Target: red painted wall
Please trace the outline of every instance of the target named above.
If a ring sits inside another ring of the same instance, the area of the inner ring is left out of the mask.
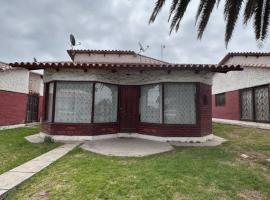
[[[213,114],[213,118],[227,119],[234,120],[240,120],[240,107],[239,92],[237,89],[236,91],[232,91],[228,92],[225,93],[225,106],[216,106],[215,101],[215,95],[212,96],[212,104]]]
[[[26,116],[27,100],[28,97],[27,94],[13,92],[5,91],[0,91],[0,126],[11,125],[25,123]]]

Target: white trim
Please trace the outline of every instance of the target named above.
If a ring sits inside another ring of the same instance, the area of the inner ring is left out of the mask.
[[[122,137],[138,138],[156,141],[166,142],[169,141],[174,141],[188,143],[202,143],[213,139],[213,134],[207,135],[208,136],[196,137],[163,137],[157,136],[147,135],[136,133],[122,133],[110,134],[95,136],[75,136],[55,135],[51,135],[44,133],[40,132],[41,137],[49,137],[58,142],[65,142],[78,141],[97,140],[106,139]]]
[[[18,124],[14,125],[10,125],[4,126],[0,126],[0,130],[12,129],[15,128],[24,127],[27,125],[25,124]]]

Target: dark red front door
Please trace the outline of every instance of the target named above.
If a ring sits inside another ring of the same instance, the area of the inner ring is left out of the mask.
[[[139,120],[139,88],[140,90],[139,86],[120,86],[120,104],[119,111],[120,117],[119,115],[120,123],[120,131],[123,132],[135,132],[137,131],[137,127]]]

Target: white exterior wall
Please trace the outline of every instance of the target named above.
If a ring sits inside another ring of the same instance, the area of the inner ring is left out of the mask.
[[[30,71],[29,86],[29,92],[32,93],[36,93],[40,95],[41,96],[43,96],[43,80],[41,76],[43,76],[35,73],[31,73]]]
[[[12,70],[8,70],[0,72],[0,90],[23,93],[27,94],[28,93],[29,83],[29,71],[25,69],[16,69]]]
[[[81,53],[77,53],[74,58],[74,62],[86,62],[105,63],[148,63],[153,63],[160,64],[165,62],[159,61],[154,59],[139,55],[120,54],[93,54]]]
[[[235,56],[231,57],[227,62],[226,60],[226,64],[270,64],[270,56]]]
[[[213,82],[212,93],[215,94],[231,91],[257,86],[270,83],[270,67],[269,69],[265,68],[251,67],[244,67],[244,71],[232,71],[225,74],[215,74],[213,78]],[[253,56],[233,56],[224,64],[244,64],[258,64],[270,64],[270,56],[259,56],[261,57]]]
[[[143,71],[143,73],[140,73],[139,70],[117,70],[117,72],[113,73],[109,70],[100,70],[92,69],[85,72],[81,69],[61,69],[57,72],[56,70],[52,69],[45,69],[44,74],[44,82],[48,82],[54,80],[79,81],[97,81],[115,84],[124,85],[138,85],[154,83],[163,82],[201,82],[212,86],[212,79],[213,73],[208,72],[204,72],[196,73],[192,71],[172,71],[169,75],[166,70],[153,70]]]

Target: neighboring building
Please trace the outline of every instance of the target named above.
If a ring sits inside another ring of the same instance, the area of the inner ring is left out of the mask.
[[[226,74],[215,74],[213,82],[213,101],[212,99],[213,118],[236,120],[252,121],[259,122],[270,122],[269,106],[270,72],[270,53],[253,53],[230,53],[224,57],[220,64],[241,64],[243,71],[235,72],[229,72]]]
[[[44,69],[45,95],[45,108],[43,126],[43,132],[57,140],[86,140],[123,136],[139,137],[156,140],[167,140],[191,142],[202,142],[212,138],[211,89],[213,73],[220,72],[224,73],[233,70],[241,70],[240,65],[217,65],[185,64],[170,64],[162,61],[137,54],[132,51],[73,50],[67,50],[72,60],[71,62],[16,62],[9,65],[16,67],[22,67],[30,70],[39,69]]]
[[[43,83],[42,79],[42,75],[32,72],[24,68],[14,68],[5,63],[0,62],[0,127],[5,126],[21,124],[39,121],[41,115],[42,109]]]

